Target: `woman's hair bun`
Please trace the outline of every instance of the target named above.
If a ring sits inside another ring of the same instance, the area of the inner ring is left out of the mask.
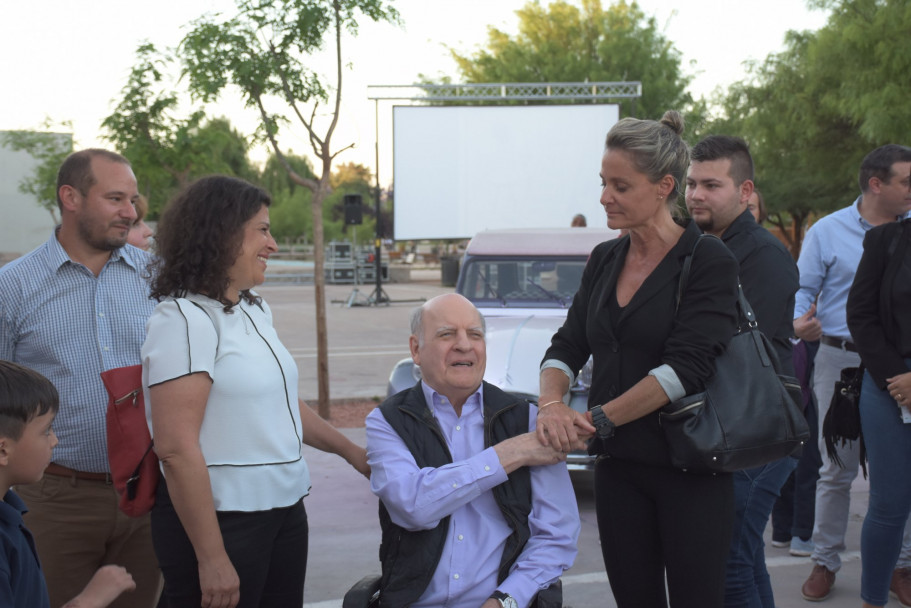
[[[674,131],[678,135],[682,135],[684,128],[684,119],[676,110],[667,110],[660,121],[660,122]]]

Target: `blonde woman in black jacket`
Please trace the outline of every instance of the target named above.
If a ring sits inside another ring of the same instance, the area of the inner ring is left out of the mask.
[[[660,122],[626,118],[609,131],[601,166],[602,200],[610,228],[626,230],[626,236],[595,247],[563,327],[555,335],[542,363],[538,439],[566,450],[580,447],[579,435],[600,431],[589,449],[600,456],[595,467],[595,497],[602,551],[613,594],[620,608],[665,608],[669,597],[672,607],[722,607],[726,558],[730,547],[733,517],[732,475],[698,475],[672,468],[668,446],[658,422],[658,410],[670,401],[698,391],[714,372],[714,360],[726,347],[736,327],[737,261],[720,240],[709,240],[694,257],[688,285],[677,310],[677,289],[683,261],[702,232],[693,222],[676,220],[676,206],[689,161],[688,149],[680,136],[684,125],[677,112],[668,112]],[[594,364],[588,416],[576,413],[561,402],[574,378],[591,354]]]

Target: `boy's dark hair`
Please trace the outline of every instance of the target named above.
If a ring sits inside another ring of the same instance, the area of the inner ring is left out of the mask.
[[[59,408],[59,398],[57,390],[47,378],[35,371],[12,362],[0,360],[0,436],[16,440],[21,437],[25,427],[32,419],[50,412],[56,414]]]
[[[892,144],[887,144],[876,149],[867,154],[863,160],[859,172],[859,185],[862,192],[867,192],[869,188],[869,181],[874,177],[878,178],[885,183],[890,183],[892,176],[892,165],[898,162],[911,162],[911,148],[902,145]]]
[[[745,181],[754,179],[754,167],[748,144],[742,138],[722,135],[712,135],[705,138],[694,146],[691,151],[691,160],[695,162],[703,162],[724,159],[730,160],[729,175],[738,186]]]

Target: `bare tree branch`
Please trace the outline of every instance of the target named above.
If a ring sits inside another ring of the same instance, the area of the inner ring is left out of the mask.
[[[335,93],[335,104],[332,120],[326,134],[326,141],[330,140],[333,133],[337,125],[339,117],[343,77],[343,62],[341,50],[341,18],[338,0],[334,0],[333,6],[335,17],[336,66],[337,70],[337,85]]]
[[[323,145],[323,142],[313,128],[316,109],[318,102],[314,101],[314,108],[309,121],[304,118],[301,113],[299,107],[288,82],[284,70],[277,70],[281,83],[286,102],[290,105],[294,113],[307,131],[310,140],[315,152],[320,153],[320,149]],[[278,54],[273,43],[270,40],[269,45],[270,52],[274,58],[278,59]],[[318,147],[314,142],[318,142]]]
[[[314,153],[321,159],[325,160],[324,153],[325,144],[315,133],[311,133],[309,140]],[[314,122],[318,107],[318,102],[314,101],[314,103],[311,114],[311,123]],[[332,135],[327,134],[326,142],[330,140]]]
[[[335,157],[346,150],[355,148],[355,143],[352,143],[338,150],[334,153],[333,153],[329,156],[330,160],[335,159]]]

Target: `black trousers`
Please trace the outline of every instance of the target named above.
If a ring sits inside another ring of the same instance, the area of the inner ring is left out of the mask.
[[[730,474],[696,475],[671,468],[646,465],[602,457],[595,466],[595,500],[603,558],[613,594],[619,608],[667,608],[669,599],[671,608],[722,608],[727,555],[730,549],[734,515],[733,480]]]
[[[804,394],[804,412],[810,431],[811,440],[804,445],[796,469],[785,483],[775,504],[771,516],[773,541],[789,542],[794,536],[808,541],[812,536],[815,520],[815,508],[816,486],[822,461],[818,445],[819,429],[820,424],[816,399],[812,386],[812,377],[814,366],[814,359],[819,347],[819,341],[814,342],[803,342],[795,347],[795,371],[799,377]],[[802,363],[797,349],[802,346],[805,350]]]
[[[256,512],[216,512],[227,553],[240,579],[240,601],[237,608],[298,608],[302,607],[308,546],[308,525],[306,512],[302,500],[292,506]],[[163,479],[159,485],[155,506],[151,515],[152,537],[154,547],[165,582],[163,594],[166,598],[169,608],[199,608],[201,600],[198,566],[194,551],[168,495],[166,485]]]

